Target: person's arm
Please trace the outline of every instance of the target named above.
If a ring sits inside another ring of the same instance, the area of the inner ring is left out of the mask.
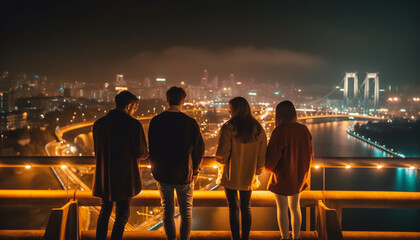
[[[265,164],[266,160],[267,141],[267,138],[263,128],[262,130],[261,128],[262,133],[261,134],[258,151],[258,157],[256,169],[256,174],[259,175],[261,174]]]
[[[232,133],[228,128],[229,126],[226,124],[224,124],[221,129],[220,132],[219,144],[216,153],[216,161],[222,164],[226,164],[228,162],[231,153]]]
[[[97,140],[98,139],[97,136],[97,124],[96,121],[93,125],[92,130],[93,139],[94,143],[94,148],[95,156],[97,156],[98,147],[96,146],[98,145]]]
[[[139,139],[140,139],[139,145],[140,149],[140,153],[138,159],[139,160],[146,160],[149,155],[148,149],[147,147],[147,143],[146,141],[143,127],[141,123],[139,123],[140,125],[140,130],[139,135],[140,135]]]
[[[267,148],[266,157],[265,168],[270,172],[271,172],[275,169],[282,157],[282,153],[285,146],[279,135],[280,134],[277,128],[273,131],[273,132],[271,137]]]
[[[309,171],[313,160],[314,158],[314,152],[313,147],[312,136],[309,130],[306,128],[309,140],[308,138],[308,141],[309,145],[310,157],[309,161],[305,164],[307,164],[305,167],[306,170]]]
[[[192,155],[193,169],[193,177],[198,175],[202,161],[204,154],[205,147],[203,139],[198,124],[194,121],[195,134],[194,138],[193,149],[191,155]],[[196,177],[195,178],[196,181]]]

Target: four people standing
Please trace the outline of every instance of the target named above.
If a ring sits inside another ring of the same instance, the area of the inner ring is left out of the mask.
[[[258,121],[252,116],[250,107],[246,99],[242,97],[236,97],[229,101],[229,112],[232,118],[224,124],[221,129],[219,144],[216,154],[216,160],[223,165],[223,173],[220,185],[224,187],[229,209],[229,220],[233,240],[244,240],[248,239],[251,226],[251,205],[250,203],[252,190],[256,187],[256,176],[261,174],[264,167],[267,143],[267,139],[264,130]],[[242,238],[240,238],[240,233],[239,228],[240,224],[239,219],[239,208],[241,213]],[[239,193],[239,202],[238,199],[238,191]]]
[[[289,239],[289,222],[287,212],[289,207],[291,212],[293,238],[299,238],[301,223],[301,215],[299,201],[301,192],[308,187],[309,171],[313,154],[311,134],[305,126],[297,123],[296,111],[292,103],[288,101],[281,102],[276,109],[276,125],[267,148],[267,139],[264,129],[252,115],[250,106],[244,97],[236,97],[229,101],[229,111],[231,118],[222,126],[215,160],[224,166],[220,185],[224,187],[229,209],[229,221],[233,240],[248,239],[251,226],[251,194],[253,189],[257,188],[257,176],[261,174],[264,167],[273,174],[268,188],[275,194],[279,226],[283,239]],[[96,170],[94,180],[93,195],[101,198],[101,211],[98,218],[96,239],[106,239],[109,218],[114,202],[116,202],[116,218],[113,229],[111,239],[121,239],[129,216],[130,199],[141,191],[141,180],[137,160],[147,158],[148,152],[142,125],[132,117],[138,105],[138,99],[128,91],[124,91],[115,96],[116,108],[94,123],[93,130],[94,144],[96,156]],[[197,121],[181,112],[187,94],[182,88],[172,87],[166,93],[169,109],[153,118],[149,126],[149,145],[151,169],[160,193],[164,216],[163,222],[166,235],[169,240],[176,239],[176,231],[174,221],[174,191],[176,192],[181,216],[180,240],[189,239],[192,219],[193,191],[204,152],[204,144]],[[239,211],[241,213],[242,239],[240,235]]]

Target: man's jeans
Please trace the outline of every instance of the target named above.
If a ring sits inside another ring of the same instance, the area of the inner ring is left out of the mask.
[[[130,213],[130,206],[131,198],[126,200],[116,201],[116,215],[111,236],[111,240],[121,240],[124,230],[124,228],[128,220]],[[101,198],[101,208],[97,223],[96,240],[105,240],[107,235],[109,218],[112,211],[113,206],[113,202]]]
[[[191,229],[192,217],[193,195],[194,183],[186,184],[187,185],[167,184],[160,183],[156,182],[161,196],[161,203],[164,210],[163,219],[164,227],[166,235],[168,240],[176,240],[176,232],[174,220],[174,190],[176,191],[179,207],[181,217],[180,236],[180,240],[186,240],[190,239],[190,233]]]

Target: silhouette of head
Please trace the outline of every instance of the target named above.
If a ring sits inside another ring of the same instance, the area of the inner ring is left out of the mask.
[[[123,91],[119,93],[115,96],[115,98],[116,108],[122,110],[126,111],[128,114],[132,115],[135,111],[138,104],[138,100],[136,96],[128,91]]]
[[[170,106],[175,105],[181,105],[181,103],[185,100],[187,95],[184,89],[180,87],[173,86],[166,92],[167,102],[168,102]]]
[[[229,111],[231,115],[231,119],[228,121],[233,127],[235,131],[234,135],[242,142],[250,142],[256,140],[257,136],[262,132],[262,128],[256,119],[252,115],[250,106],[246,99],[242,97],[235,97],[229,101]]]
[[[233,117],[242,118],[240,119],[245,118],[251,116],[251,111],[250,106],[246,99],[242,97],[235,97],[229,101],[229,108],[231,116]]]
[[[293,123],[297,121],[297,116],[295,108],[292,102],[286,100],[286,101],[281,102],[277,105],[276,110],[276,114],[275,118],[276,126],[287,123]]]

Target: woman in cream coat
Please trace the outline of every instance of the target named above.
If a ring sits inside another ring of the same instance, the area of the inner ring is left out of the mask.
[[[229,220],[233,240],[244,240],[248,239],[251,226],[251,215],[250,202],[252,190],[256,187],[256,176],[262,173],[265,162],[265,158],[267,143],[265,132],[257,120],[252,116],[250,106],[244,97],[236,97],[229,101],[229,112],[232,118],[222,126],[221,131],[218,149],[217,148],[216,158],[219,163],[223,165],[223,176],[222,174],[220,185],[224,187],[228,203],[229,211]],[[240,238],[239,227],[239,209],[241,210],[242,230],[242,238]],[[240,205],[238,205],[238,192],[239,190]]]

